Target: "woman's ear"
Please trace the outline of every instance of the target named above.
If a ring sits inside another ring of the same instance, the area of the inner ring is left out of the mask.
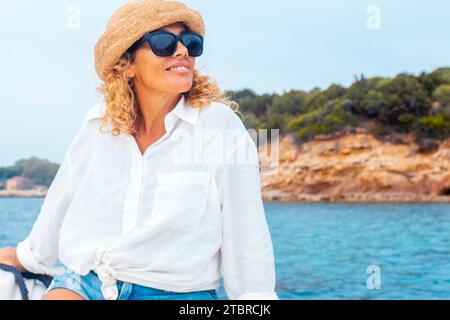
[[[130,79],[135,77],[135,73],[133,69],[131,68],[133,67],[128,67],[126,71],[125,72],[125,76]]]

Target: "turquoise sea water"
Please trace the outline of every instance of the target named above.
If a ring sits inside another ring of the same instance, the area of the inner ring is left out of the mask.
[[[277,282],[276,289],[281,299],[450,299],[450,204],[350,204],[330,203],[316,204],[294,203],[285,204],[273,203],[265,203],[266,215],[273,241],[276,263]],[[29,199],[11,198],[0,200],[0,247],[14,246],[27,235],[42,205],[43,198]],[[379,289],[367,287],[367,279],[376,276]],[[219,291],[219,298],[225,298],[222,285]],[[374,276],[371,270],[379,270]]]

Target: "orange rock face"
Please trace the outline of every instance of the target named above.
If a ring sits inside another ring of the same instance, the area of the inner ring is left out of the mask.
[[[294,142],[291,136],[280,137],[278,167],[270,173],[261,174],[261,184],[264,201],[311,201],[412,202],[435,201],[450,202],[450,138],[440,143],[439,149],[433,152],[421,153],[412,136],[404,136],[401,143],[392,143],[379,140],[363,130],[358,130],[354,133],[349,133],[338,138],[326,139],[316,139],[298,146]],[[267,163],[266,159],[270,154],[270,146],[267,151],[260,146],[260,162],[263,172]]]

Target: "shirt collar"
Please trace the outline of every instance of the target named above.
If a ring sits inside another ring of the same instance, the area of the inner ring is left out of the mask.
[[[173,110],[168,114],[172,113],[176,115],[177,117],[194,125],[195,125],[198,119],[199,114],[199,110],[189,105],[186,100],[184,94],[183,94],[181,98]],[[106,110],[106,103],[102,102],[97,104],[89,111],[87,116],[89,120],[97,118],[101,118]]]
[[[195,126],[196,123],[198,118],[199,112],[198,108],[195,108],[189,105],[186,100],[184,94],[183,94],[181,98],[175,107],[171,112],[172,112],[176,115],[183,120],[188,122]]]

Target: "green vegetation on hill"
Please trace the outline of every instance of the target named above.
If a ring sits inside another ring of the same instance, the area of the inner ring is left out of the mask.
[[[32,157],[28,159],[23,159],[16,161],[14,165],[6,167],[0,167],[0,180],[6,180],[15,176],[22,176],[31,179],[35,185],[41,185],[49,187],[55,176],[59,168],[59,165],[44,159],[40,159],[35,157]]]
[[[427,138],[442,139],[450,136],[450,68],[441,68],[429,73],[422,72],[418,77],[407,73],[402,73],[391,79],[379,77],[367,79],[363,76],[356,78],[353,84],[346,88],[337,84],[333,84],[324,90],[317,88],[310,91],[292,90],[281,95],[273,94],[256,95],[252,90],[246,89],[229,93],[240,104],[240,111],[245,115],[244,122],[247,128],[262,129],[279,129],[281,135],[291,132],[299,143],[320,134],[331,134],[339,131],[347,127],[355,127],[367,121],[377,124],[370,129],[373,134],[382,135],[388,132],[407,133],[413,134],[420,141]]]

